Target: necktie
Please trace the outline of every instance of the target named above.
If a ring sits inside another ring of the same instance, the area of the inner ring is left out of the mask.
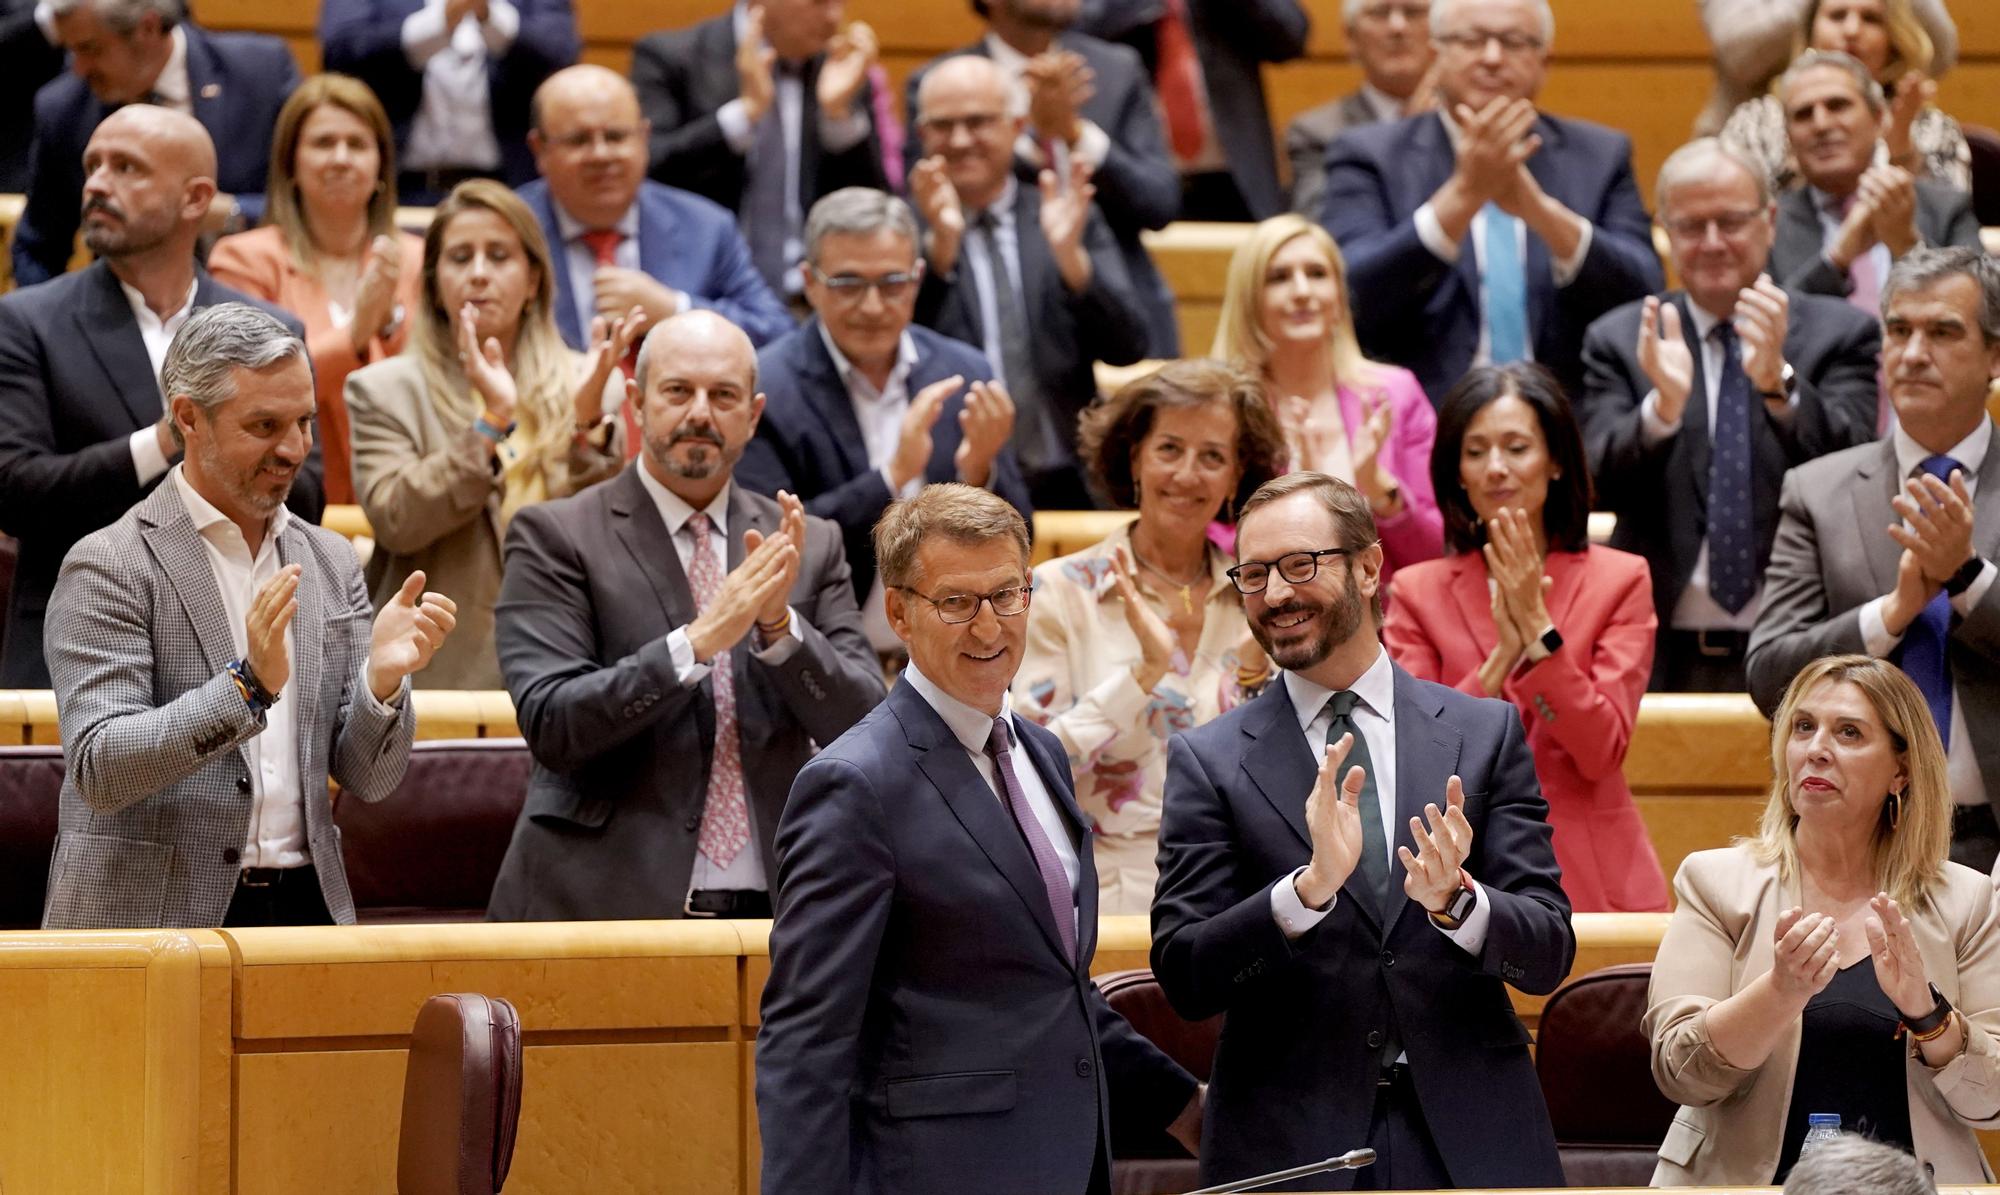
[[[1524,360],[1527,355],[1526,303],[1526,280],[1521,258],[1517,220],[1490,202],[1483,209],[1483,279],[1486,295],[1486,317],[1490,362],[1502,364]]]
[[[624,234],[616,229],[593,229],[584,231],[580,238],[593,255],[597,266],[615,268],[617,250],[624,239]],[[639,420],[639,405],[627,400],[619,405],[626,434],[625,442],[627,459],[635,458],[643,447],[643,435]],[[579,296],[580,307],[583,313],[581,330],[587,342],[589,336],[591,317],[595,310],[594,296]],[[636,365],[640,344],[635,340],[621,364],[627,378],[636,378]]]
[[[784,275],[788,201],[786,190],[788,164],[780,106],[782,100],[775,100],[753,129],[739,222],[756,268],[778,296],[787,294]],[[783,62],[774,64],[774,75],[787,73]]]
[[[1004,717],[995,717],[987,744],[1006,804],[1029,848],[1041,877],[1045,891],[1067,958],[1074,962],[1076,955],[1076,932],[1073,891],[1064,867],[1043,827],[1028,804],[1013,766],[1011,730]]]
[[[1952,680],[1948,651],[1951,611],[1949,597],[1941,591],[1926,604],[1916,620],[1911,623],[1892,657],[1922,692],[1930,709],[1943,744],[1948,751],[1953,704]],[[1963,468],[1960,462],[1946,455],[1933,455],[1920,462],[1919,470],[1948,483],[1951,472]]]
[[[1357,803],[1362,833],[1361,853],[1349,888],[1365,894],[1372,908],[1380,915],[1386,911],[1389,888],[1388,850],[1382,818],[1374,768],[1366,740],[1352,715],[1361,698],[1354,691],[1336,692],[1328,701],[1330,716],[1326,744],[1336,743],[1343,734],[1353,734],[1353,743],[1338,773],[1343,780],[1350,768],[1358,766],[1364,769],[1364,782]]]
[[[1731,324],[1723,321],[1711,333],[1724,349],[1712,437],[1707,504],[1710,594],[1723,609],[1735,615],[1747,605],[1757,585],[1751,487],[1753,476],[1750,440],[1751,401],[1749,380],[1741,365],[1739,341]]]
[[[990,208],[982,210],[971,221],[979,242],[979,249],[988,262],[999,326],[998,330],[1002,360],[998,363],[1003,381],[1017,410],[1012,440],[1022,468],[1031,477],[1063,466],[1070,457],[1051,405],[1041,391],[1035,370],[1026,316],[1000,243],[997,219]]]
[[[1188,25],[1185,0],[1166,0],[1165,13],[1155,26],[1156,54],[1155,81],[1172,150],[1183,164],[1197,157],[1204,143],[1200,65]]]
[[[705,803],[697,842],[701,853],[720,867],[727,867],[749,843],[749,829],[734,696],[730,650],[715,654],[709,673],[712,684],[715,734]],[[685,524],[688,533],[695,537],[689,576],[698,611],[706,610],[720,593],[724,574],[712,541],[712,523],[704,512],[695,512]]]

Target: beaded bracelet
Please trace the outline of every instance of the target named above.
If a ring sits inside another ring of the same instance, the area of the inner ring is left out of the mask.
[[[515,430],[516,424],[512,421],[504,428],[490,420],[483,412],[474,420],[474,428],[480,434],[496,443],[504,442]]]

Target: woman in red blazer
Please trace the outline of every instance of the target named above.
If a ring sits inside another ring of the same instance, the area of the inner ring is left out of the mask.
[[[1506,699],[1519,707],[1546,799],[1565,891],[1576,911],[1649,911],[1669,908],[1665,879],[1621,769],[1651,665],[1656,622],[1647,567],[1641,557],[1587,543],[1587,521],[1593,495],[1585,452],[1573,413],[1554,377],[1535,365],[1474,368],[1445,396],[1430,470],[1443,515],[1448,555],[1398,572],[1384,636],[1395,662],[1417,676],[1477,695]]]

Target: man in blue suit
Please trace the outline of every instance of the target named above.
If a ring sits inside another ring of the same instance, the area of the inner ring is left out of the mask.
[[[278,112],[300,77],[286,42],[268,35],[207,32],[189,23],[185,0],[55,0],[52,6],[59,41],[70,56],[71,74],[51,81],[35,95],[27,204],[15,233],[12,255],[16,284],[26,286],[63,273],[69,261],[80,222],[77,198],[84,189],[83,154],[91,134],[108,113],[126,104],[145,102],[193,116],[207,131],[215,148],[217,196],[208,214],[208,232],[261,219],[272,135]]]
[[[541,178],[520,188],[520,195],[536,213],[557,263],[556,320],[566,342],[579,351],[587,345],[591,321],[597,314],[616,319],[635,307],[644,309],[650,327],[693,307],[715,310],[761,346],[792,328],[795,321],[758,273],[730,212],[692,193],[645,181],[647,126],[630,82],[604,67],[579,64],[554,74],[536,93],[534,123],[529,140]]]
[[[1268,482],[1243,507],[1232,574],[1254,636],[1283,671],[1257,699],[1170,741],[1151,965],[1173,1006],[1187,1019],[1228,1015],[1215,1061],[1200,1163],[1205,1185],[1313,1162],[1365,1144],[1378,1158],[1352,1185],[1371,1190],[1565,1185],[1525,1032],[1504,987],[1546,994],[1567,974],[1576,946],[1533,763],[1514,707],[1415,679],[1395,666],[1379,642],[1381,549],[1366,500],[1349,484],[1306,471]],[[1350,1184],[1320,1177],[1305,1189],[1344,1189]]]
[[[1662,287],[1660,264],[1650,242],[1650,223],[1635,185],[1628,137],[1601,126],[1540,114],[1532,103],[1543,81],[1555,24],[1546,0],[1444,0],[1433,9],[1431,34],[1438,47],[1438,111],[1347,131],[1329,147],[1322,219],[1346,254],[1356,328],[1365,351],[1413,370],[1435,403],[1471,365],[1532,359],[1550,368],[1572,394],[1580,383],[1582,332],[1597,315]]]
[[[815,204],[806,222],[805,293],[816,317],[760,352],[757,372],[767,396],[766,415],[736,471],[747,488],[774,496],[782,489],[805,500],[807,512],[840,524],[865,627],[878,652],[901,647],[885,619],[871,536],[873,527],[893,499],[914,496],[925,483],[957,481],[990,489],[1032,518],[1026,487],[1008,443],[1013,423],[1013,404],[977,349],[911,323],[922,269],[914,217],[905,202],[878,190],[855,187],[835,191]]]
[[[1197,1082],[1115,1014],[1088,976],[1098,924],[1089,822],[1074,801],[1067,758],[1056,736],[1011,712],[1007,691],[1022,658],[1030,593],[1028,528],[1014,509],[987,491],[948,482],[891,506],[875,533],[880,567],[889,587],[888,616],[912,662],[888,698],[800,770],[777,831],[778,897],[756,1055],[757,1103],[764,1150],[761,1186],[766,1195],[911,1192],[987,1193],[1108,1192],[1111,1124],[1166,1128],[1192,1149],[1202,1113]]]

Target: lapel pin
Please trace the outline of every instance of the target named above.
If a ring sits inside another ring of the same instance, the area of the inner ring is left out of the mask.
[[[200,90],[200,97],[203,99],[214,99],[218,97],[221,91],[220,84],[212,82],[202,86]]]

